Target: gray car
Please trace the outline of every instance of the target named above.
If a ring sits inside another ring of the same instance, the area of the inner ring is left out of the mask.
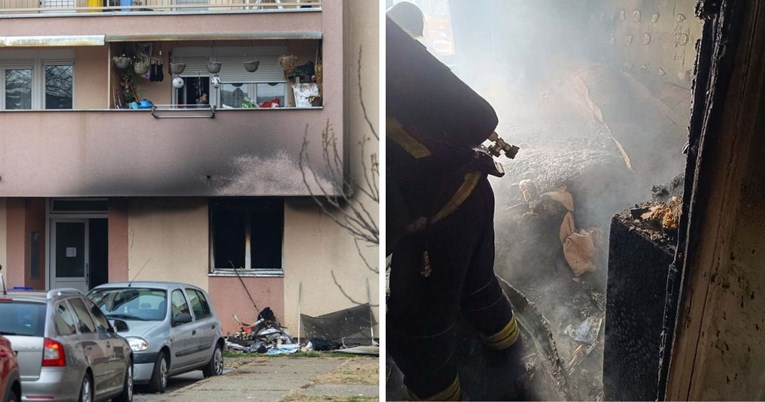
[[[22,389],[22,400],[86,401],[113,399],[117,401],[131,401],[133,396],[133,385],[132,352],[127,340],[117,334],[99,308],[79,291],[74,289],[59,289],[46,292],[28,292],[10,293],[0,296],[0,334],[8,338],[18,359]]]
[[[88,295],[114,323],[116,330],[127,339],[134,353],[134,380],[136,384],[148,384],[151,392],[165,392],[168,377],[202,368],[205,377],[223,374],[223,340],[220,323],[205,291],[190,284],[163,282],[124,282],[101,285],[91,290]]]

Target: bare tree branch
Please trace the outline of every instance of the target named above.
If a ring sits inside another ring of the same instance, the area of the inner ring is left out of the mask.
[[[361,258],[367,268],[374,273],[378,275],[379,271],[376,267],[369,263],[369,262],[364,255],[360,248],[358,239],[354,239],[354,243],[356,247],[358,254]]]
[[[379,140],[377,129],[370,118],[364,102],[361,69],[362,47],[359,50],[357,76],[358,80],[359,100],[363,117],[371,135],[365,133],[358,142],[360,162],[359,181],[354,181],[351,174],[346,174],[345,165],[348,161],[343,159],[342,150],[343,143],[339,144],[332,126],[328,120],[321,133],[321,149],[319,165],[313,165],[309,153],[309,129],[307,125],[298,163],[301,173],[303,182],[312,198],[323,213],[352,237],[358,254],[366,268],[375,274],[379,273],[378,267],[367,259],[361,247],[362,242],[371,247],[377,247],[379,243],[379,230],[377,217],[371,213],[367,207],[368,202],[379,205],[380,198],[379,175],[379,163],[376,151]],[[331,271],[333,282],[347,299],[356,304],[363,304],[351,298],[338,281],[333,271]],[[372,151],[366,148],[372,146]]]
[[[347,299],[353,303],[358,305],[363,304],[368,304],[362,302],[357,301],[354,299],[349,295],[347,293],[342,286],[338,281],[334,273],[334,271],[331,271],[331,275],[335,284],[341,292]],[[379,307],[379,304],[375,304],[369,303],[370,307]]]
[[[362,56],[362,46],[359,47],[359,55],[357,61],[357,83],[359,94],[360,105],[362,109],[364,119],[369,127],[370,131],[379,142],[379,137],[376,128],[371,121],[367,112],[365,104],[363,98],[361,81],[362,81],[361,73],[362,69],[362,62],[361,64]]]

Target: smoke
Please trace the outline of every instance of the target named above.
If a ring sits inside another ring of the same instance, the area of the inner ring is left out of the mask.
[[[630,2],[550,0],[538,1],[450,0],[455,54],[441,58],[460,78],[482,95],[494,106],[500,121],[497,131],[501,137],[522,148],[514,161],[503,161],[507,176],[492,181],[497,205],[495,227],[497,242],[496,272],[526,294],[543,312],[558,336],[559,346],[564,362],[571,356],[573,346],[561,332],[569,325],[577,325],[590,315],[604,315],[608,236],[611,216],[651,197],[651,185],[666,183],[683,171],[686,157],[680,152],[687,138],[691,94],[689,76],[679,81],[670,73],[647,62],[640,67],[629,64],[636,54],[615,50],[634,49],[646,51],[648,44],[624,42],[623,47],[613,46],[616,40],[625,40],[621,34],[623,13],[614,13],[614,4]],[[573,196],[577,227],[599,227],[604,236],[600,239],[597,272],[575,280],[562,257],[558,232],[561,216],[530,214],[518,186],[520,180],[532,180],[542,194],[564,184]],[[590,368],[590,378],[577,378],[570,382],[581,400],[603,397],[598,363]],[[635,27],[647,24],[651,10],[644,10],[644,17],[630,15]],[[657,51],[651,62],[667,62]],[[685,64],[676,67],[684,71]]]
[[[233,178],[215,191],[220,195],[263,194],[302,194],[306,192],[306,184],[303,180],[298,161],[283,150],[270,157],[265,157],[253,155],[244,155],[234,158],[230,163]],[[320,188],[329,189],[333,188],[329,181],[319,175],[316,181],[308,172],[307,177],[312,193],[321,194]]]

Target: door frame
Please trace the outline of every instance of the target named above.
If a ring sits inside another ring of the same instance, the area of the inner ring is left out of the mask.
[[[89,288],[90,266],[89,255],[90,251],[89,242],[89,218],[81,218],[67,217],[63,218],[59,217],[49,219],[50,227],[50,235],[48,238],[48,250],[51,254],[52,258],[48,261],[50,282],[52,284],[56,277],[56,270],[55,255],[54,251],[56,246],[56,223],[83,223],[84,225],[83,253],[85,282],[86,288]]]
[[[53,280],[53,263],[51,259],[53,255],[52,251],[53,243],[53,227],[52,223],[54,220],[58,221],[70,219],[71,220],[85,220],[88,222],[86,226],[86,233],[89,233],[89,219],[107,219],[108,223],[108,211],[82,211],[60,212],[52,212],[52,205],[55,198],[48,198],[46,201],[46,210],[45,231],[46,235],[45,244],[45,289],[50,291]],[[86,237],[86,248],[89,254],[89,239]],[[71,200],[77,198],[66,198]],[[91,200],[96,198],[87,198]],[[106,198],[97,198],[103,200]]]

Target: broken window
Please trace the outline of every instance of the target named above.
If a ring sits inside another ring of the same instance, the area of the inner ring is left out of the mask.
[[[284,215],[283,199],[257,198],[256,199],[215,201],[210,204],[211,252],[211,262],[213,270],[219,270],[235,268],[262,272],[275,271],[281,274],[282,266],[282,258]]]

